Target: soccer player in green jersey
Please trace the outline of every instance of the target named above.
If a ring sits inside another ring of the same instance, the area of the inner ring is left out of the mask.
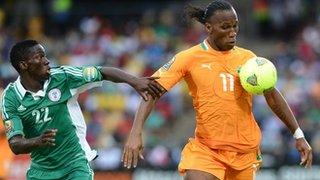
[[[86,125],[81,110],[77,101],[78,94],[90,88],[99,86],[103,80],[107,80],[119,83],[126,83],[130,85],[147,101],[148,93],[155,97],[159,96],[161,89],[154,81],[154,77],[138,78],[116,68],[95,66],[89,67],[81,67],[63,66],[55,68],[50,68],[43,46],[36,41],[32,40],[26,40],[17,43],[12,48],[10,52],[10,60],[13,67],[18,71],[19,75],[18,79],[7,86],[3,93],[2,100],[2,114],[6,130],[6,134],[12,151],[16,154],[26,154],[31,153],[31,166],[27,173],[27,180],[48,179],[66,179],[84,180],[93,179],[93,172],[88,163],[97,156],[96,151],[91,149],[85,138],[86,134]]]

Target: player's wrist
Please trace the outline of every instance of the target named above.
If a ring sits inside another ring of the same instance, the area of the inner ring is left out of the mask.
[[[41,147],[43,143],[42,144],[42,140],[41,136],[40,136],[33,138],[29,139],[29,144],[33,147]]]
[[[134,88],[138,85],[137,84],[138,78],[134,76],[129,76],[127,79],[127,83]]]
[[[141,136],[142,135],[142,131],[131,131],[131,133],[130,134],[134,136]]]
[[[303,132],[300,128],[299,126],[295,131],[293,135],[294,139],[298,139],[303,138],[305,137]]]

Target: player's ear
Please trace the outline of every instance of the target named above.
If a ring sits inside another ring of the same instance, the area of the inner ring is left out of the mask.
[[[213,28],[211,24],[207,22],[206,21],[204,25],[205,27],[205,28],[209,35],[210,33],[211,35],[212,29]]]
[[[26,62],[24,61],[20,61],[18,65],[20,70],[24,71],[25,70],[26,70],[28,66]]]

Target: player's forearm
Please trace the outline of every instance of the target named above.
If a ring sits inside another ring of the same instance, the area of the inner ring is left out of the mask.
[[[142,133],[145,122],[150,114],[154,106],[154,105],[158,99],[149,98],[149,100],[147,101],[141,101],[138,109],[136,113],[132,129],[131,130],[131,134],[140,134]]]
[[[39,147],[39,140],[38,138],[34,138],[28,139],[21,137],[13,137],[9,140],[9,144],[11,149],[13,153],[17,155],[20,154],[28,154],[32,152],[35,148]]]
[[[104,80],[107,80],[118,83],[127,83],[131,85],[134,84],[134,80],[135,82],[137,78],[134,76],[121,70],[117,68],[109,67],[104,67],[101,69],[101,73],[102,75]]]
[[[264,95],[266,99],[267,103],[272,110],[280,119],[290,130],[293,134],[295,131],[299,126],[289,106],[284,98],[279,91],[276,88],[272,90],[264,94]]]

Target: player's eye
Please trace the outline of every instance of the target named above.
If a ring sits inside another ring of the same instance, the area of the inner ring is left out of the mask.
[[[42,58],[38,55],[34,56],[34,59],[38,59]]]
[[[222,27],[221,28],[225,30],[229,29],[231,26],[229,25],[222,25]]]
[[[45,56],[45,54],[39,54],[38,57],[40,59],[44,58]]]

